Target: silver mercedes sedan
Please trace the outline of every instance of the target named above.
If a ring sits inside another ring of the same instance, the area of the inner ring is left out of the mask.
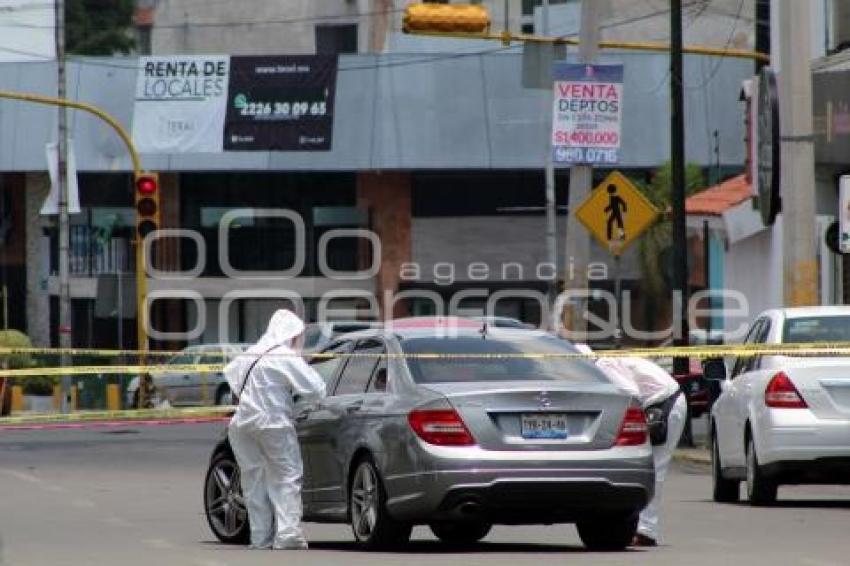
[[[468,326],[449,330],[416,324],[344,335],[324,351],[334,356],[315,359],[312,365],[327,381],[329,396],[316,404],[298,406],[296,420],[305,468],[303,498],[305,522],[350,523],[358,544],[371,549],[392,547],[408,542],[413,525],[428,525],[439,539],[450,544],[472,544],[484,538],[493,524],[518,525],[576,523],[581,539],[590,550],[625,549],[635,533],[638,513],[654,494],[654,472],[644,413],[634,401],[619,390],[591,363],[558,355],[575,351],[569,343],[540,332]],[[205,479],[205,511],[212,531],[222,542],[243,543],[248,541],[247,515],[240,494],[238,468],[225,438],[215,447]]]

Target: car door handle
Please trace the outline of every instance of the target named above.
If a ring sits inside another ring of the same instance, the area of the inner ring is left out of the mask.
[[[294,417],[294,420],[299,423],[304,421],[307,420],[310,415],[310,411],[303,411]]]
[[[361,400],[362,401],[358,401],[346,406],[346,412],[349,414],[355,413],[361,409],[363,405],[363,401]]]

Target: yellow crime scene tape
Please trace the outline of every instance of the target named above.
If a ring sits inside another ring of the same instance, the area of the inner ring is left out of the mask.
[[[591,353],[545,352],[489,353],[320,353],[302,354],[307,359],[351,358],[408,359],[440,360],[457,359],[593,359],[611,357],[639,357],[653,359],[675,357],[684,357],[700,359],[731,357],[784,356],[797,357],[833,357],[850,356],[850,342],[808,343],[775,345],[761,344],[702,346],[632,348],[617,350],[601,350]],[[216,373],[223,371],[225,363],[207,364],[145,364],[133,364],[39,367],[19,369],[0,370],[0,377],[19,378],[50,376],[94,376],[140,374],[156,375],[177,372]],[[0,360],[4,356],[20,354],[66,356],[174,356],[177,352],[143,352],[131,350],[59,349],[41,348],[0,348]],[[265,356],[303,357],[297,353],[240,353],[239,356]],[[205,355],[234,357],[233,353],[204,352]]]
[[[315,353],[306,354],[290,353],[255,353],[209,350],[204,352],[205,356],[216,356],[231,358],[237,356],[299,356],[321,358],[353,356],[394,357],[491,357],[495,356],[524,357],[535,356],[574,358],[621,357],[716,357],[746,355],[794,355],[811,352],[818,353],[850,353],[850,340],[841,342],[816,342],[777,344],[696,345],[692,346],[638,347],[618,349],[599,349],[590,354],[574,353],[550,353],[496,354],[462,353],[373,354]],[[173,357],[181,351],[156,351],[70,348],[0,347],[0,358],[12,355],[43,355],[81,357]]]
[[[678,357],[702,359],[732,357],[779,356],[800,357],[850,357],[850,342],[819,342],[779,345],[758,344],[669,347],[645,347],[614,350],[599,350],[590,354],[565,352],[561,353],[526,352],[508,353],[315,353],[302,355],[307,359],[360,358],[445,360],[460,359],[592,359],[610,357],[639,357],[652,359]],[[196,409],[148,409],[117,411],[93,411],[48,415],[23,415],[0,418],[0,429],[52,427],[71,428],[102,423],[154,423],[205,422],[224,419],[232,412],[233,407],[211,407]],[[220,373],[224,368],[225,363],[207,364],[185,364],[142,363],[132,364],[40,367],[0,370],[0,377],[18,380],[41,377],[75,376],[100,378],[111,375],[157,375],[175,372]],[[0,348],[0,362],[4,356],[18,355],[123,358],[136,356],[143,359],[172,357],[180,352],[94,349],[24,348]],[[296,353],[241,354],[245,356],[302,356]],[[204,354],[232,358],[233,352],[204,352]]]

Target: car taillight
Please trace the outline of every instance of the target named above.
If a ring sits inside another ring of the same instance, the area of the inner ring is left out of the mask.
[[[802,409],[808,407],[791,380],[784,372],[778,372],[769,382],[765,390],[765,402],[766,406],[774,408],[798,408]]]
[[[648,428],[646,418],[642,408],[635,406],[630,406],[626,412],[617,437],[615,443],[616,446],[635,446],[642,445],[647,442],[648,434]]]
[[[414,432],[424,441],[430,444],[445,446],[467,446],[474,445],[475,441],[458,413],[452,409],[431,410],[423,409],[411,411],[408,416],[409,423]]]

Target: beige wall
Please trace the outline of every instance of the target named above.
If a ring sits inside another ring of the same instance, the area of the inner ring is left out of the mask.
[[[315,52],[315,25],[320,24],[358,23],[359,48],[361,52],[369,51],[371,16],[362,15],[380,11],[383,0],[251,0],[229,1],[181,0],[159,0],[155,11],[152,35],[152,54],[186,53],[222,53],[243,55],[256,54],[310,54]],[[236,25],[240,22],[250,22],[243,25]]]
[[[323,24],[358,23],[359,52],[385,50],[387,34],[401,30],[404,8],[411,0],[251,0],[229,1],[183,0],[157,0],[152,37],[153,54],[188,53],[272,54],[309,54],[315,52],[315,26]],[[755,0],[705,0],[691,3],[684,8],[685,41],[691,43],[749,48],[754,45]],[[663,41],[669,39],[669,0],[596,0],[599,5],[602,38],[606,39]],[[504,29],[505,0],[481,0],[490,12],[494,31]],[[510,30],[517,32],[530,20],[522,15],[522,0],[508,0]],[[569,9],[563,5],[552,4],[552,26],[563,29],[563,16]],[[850,21],[850,7],[837,17],[839,26]],[[850,38],[850,24],[846,24],[846,34]],[[581,0],[571,0],[566,4],[578,4]],[[251,22],[245,25],[236,25],[240,22]]]

